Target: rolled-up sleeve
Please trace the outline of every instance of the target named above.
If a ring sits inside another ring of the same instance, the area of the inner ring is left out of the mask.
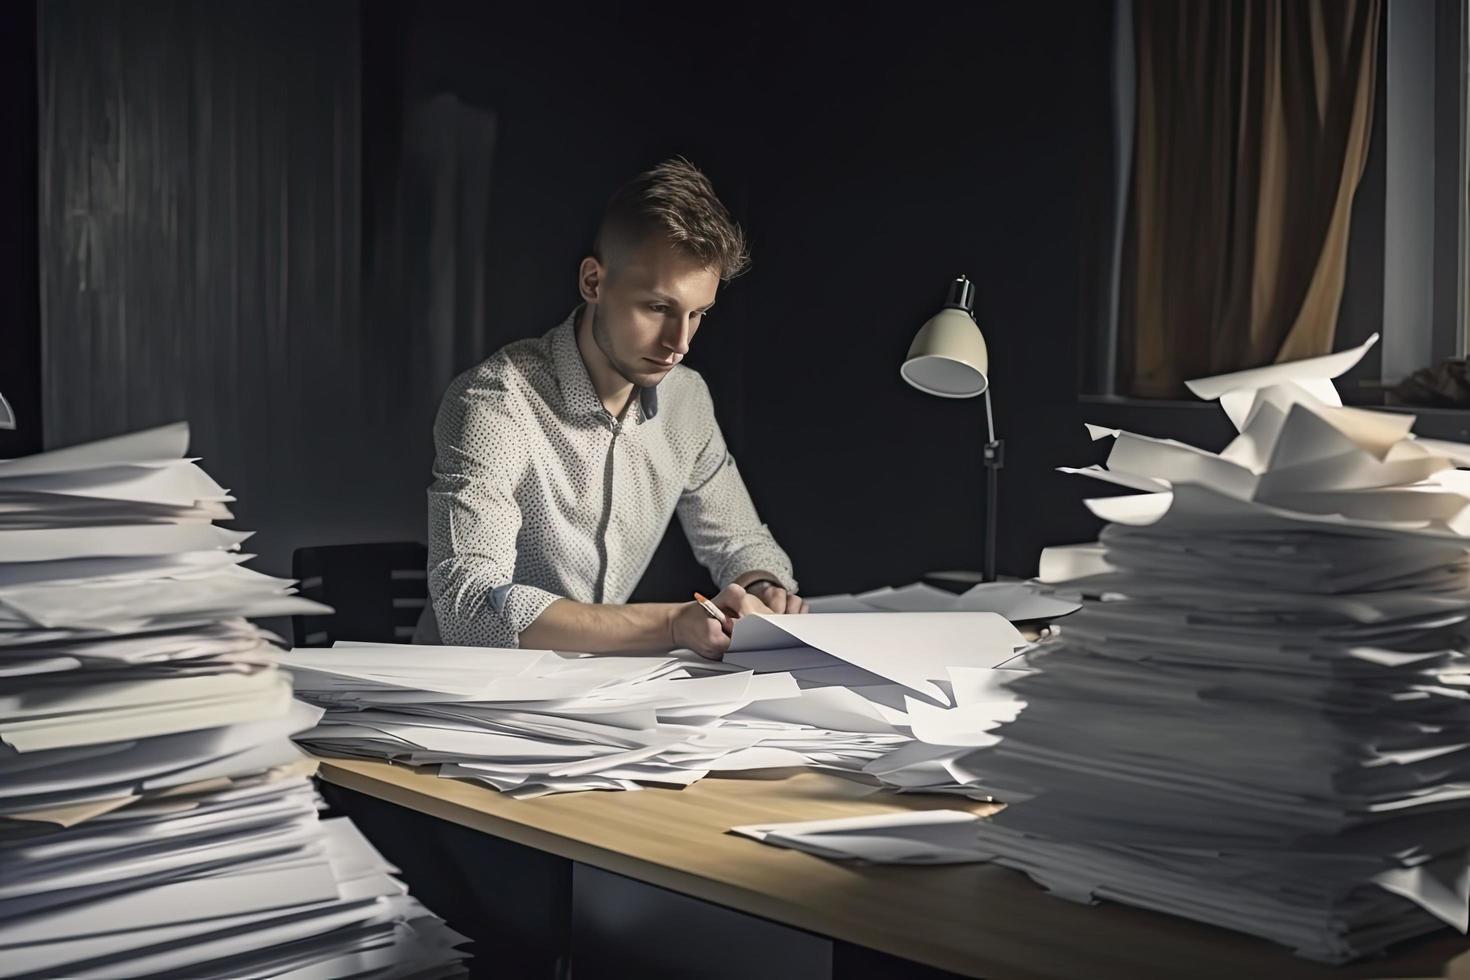
[[[461,378],[447,391],[436,420],[434,478],[428,492],[429,546],[428,589],[442,643],[516,648],[520,635],[559,596],[543,589],[513,582],[522,514],[513,492],[530,461],[509,394],[496,383]]]
[[[720,589],[747,571],[762,570],[776,575],[786,589],[795,592],[798,588],[789,556],[776,542],[768,527],[762,523],[714,416],[713,405],[701,379],[701,420],[708,431],[685,490],[676,505],[677,514],[698,561],[707,568]]]

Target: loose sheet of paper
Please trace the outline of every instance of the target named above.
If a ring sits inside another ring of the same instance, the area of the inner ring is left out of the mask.
[[[1012,625],[997,614],[980,612],[943,613],[794,615],[748,616],[738,620],[726,660],[740,665],[743,653],[785,650],[818,650],[851,665],[929,696],[944,705],[950,699],[934,681],[946,678],[948,667],[993,667],[1008,660],[1028,643]]]
[[[825,858],[862,860],[873,863],[932,865],[979,862],[987,856],[977,846],[975,830],[978,818],[975,814],[952,810],[925,810],[826,820],[737,826],[730,829],[732,833],[769,844],[801,851]]]

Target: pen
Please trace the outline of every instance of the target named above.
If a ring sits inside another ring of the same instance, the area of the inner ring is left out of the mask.
[[[731,632],[729,620],[714,603],[696,591],[693,596],[695,600],[708,615],[720,623],[721,627],[727,634]]]

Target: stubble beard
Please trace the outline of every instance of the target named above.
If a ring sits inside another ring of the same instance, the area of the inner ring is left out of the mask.
[[[629,383],[640,388],[649,386],[636,377],[631,375],[628,369],[622,364],[614,353],[606,326],[600,315],[600,309],[593,305],[591,330],[594,341],[616,373]]]

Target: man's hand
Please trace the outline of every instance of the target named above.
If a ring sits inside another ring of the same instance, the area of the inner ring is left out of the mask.
[[[715,621],[698,603],[690,602],[677,606],[670,620],[671,645],[677,649],[688,649],[707,659],[720,660],[729,646],[730,638],[719,622]]]
[[[768,581],[757,583],[751,594],[772,612],[778,614],[791,614],[806,613],[810,611],[809,604],[798,595]]]
[[[771,614],[773,610],[754,595],[745,590],[742,586],[736,583],[732,583],[719,593],[722,598],[717,598],[716,602],[724,609],[734,609],[736,619],[744,615],[761,614]]]
[[[670,636],[674,648],[687,648],[708,659],[721,660],[730,643],[730,634],[696,601],[677,606],[670,620]],[[732,583],[715,596],[712,601],[725,615],[730,628],[744,614],[770,611],[763,603],[746,593],[742,587]]]

